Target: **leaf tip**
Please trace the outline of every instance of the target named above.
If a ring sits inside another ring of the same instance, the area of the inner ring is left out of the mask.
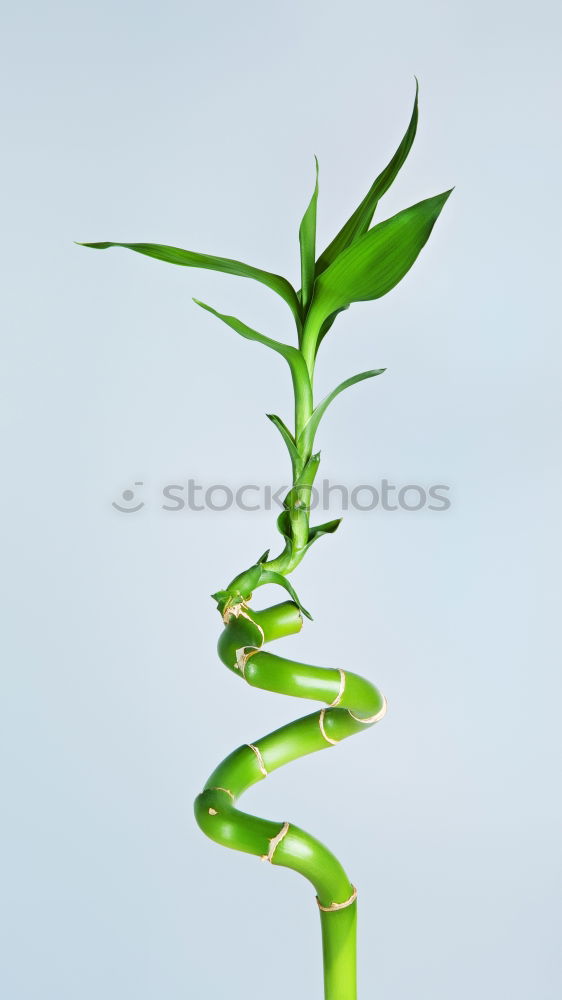
[[[455,189],[454,186],[444,192],[436,198],[436,202],[438,205],[438,213],[439,215],[448,200]]]
[[[108,242],[85,242],[73,241],[75,245],[89,248],[98,249],[106,249],[114,245]]]

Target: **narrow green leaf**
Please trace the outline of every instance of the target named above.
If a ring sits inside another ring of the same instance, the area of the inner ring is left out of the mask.
[[[294,470],[298,466],[300,457],[296,447],[294,437],[281,418],[275,414],[267,414],[267,416],[274,425],[279,430],[288,450]]]
[[[308,540],[303,552],[308,551],[312,544],[319,538],[326,534],[333,534],[339,526],[343,518],[339,518],[311,528],[310,527]]]
[[[183,266],[207,269],[253,279],[267,286],[287,302],[295,318],[299,330],[301,323],[301,309],[296,292],[288,280],[279,275],[230,259],[203,254],[165,245],[145,243],[129,243],[99,242],[97,243],[78,243],[78,245],[96,249],[106,249],[112,247],[122,247],[165,262]]]
[[[418,120],[418,82],[416,78],[416,91],[414,105],[410,121],[405,134],[398,148],[389,163],[376,179],[365,197],[352,215],[329,245],[320,256],[316,265],[316,275],[324,271],[341,252],[368,230],[378,203],[382,197],[390,187],[407,158],[415,137]]]
[[[421,201],[373,227],[339,255],[333,262],[316,280],[314,297],[311,304],[303,337],[303,350],[310,355],[313,346],[317,350],[319,333],[324,322],[333,313],[351,303],[379,298],[396,286],[412,266],[429,237],[436,221],[452,190],[450,190],[437,196]]]
[[[222,612],[227,601],[231,596],[227,590],[220,590],[210,595],[212,599],[216,601],[218,609]]]
[[[303,487],[307,488],[312,486],[319,467],[321,455],[319,451],[310,456],[299,475],[293,484],[294,488],[299,489]]]
[[[258,562],[236,576],[228,585],[227,590],[232,595],[236,595],[241,594],[245,599],[258,586],[262,570],[262,567]]]
[[[278,517],[276,524],[279,531],[288,544],[292,544],[292,528],[290,516],[288,510],[283,510]]]
[[[349,304],[340,309],[336,310],[326,318],[322,324],[319,334],[318,339],[318,344],[320,344],[324,337],[330,330],[338,315],[349,308]]]
[[[343,518],[338,518],[310,528],[309,534],[308,545],[309,546],[318,538],[326,534],[333,534],[338,528]]]
[[[310,613],[305,609],[300,600],[291,583],[281,574],[271,570],[262,570],[260,581],[260,585],[269,583],[278,585],[284,588],[289,594],[299,609],[308,619],[312,620]]]
[[[315,156],[316,172],[316,180],[313,194],[300,225],[299,234],[301,269],[301,302],[305,313],[312,297],[315,272],[316,235],[316,225],[318,190],[318,161]]]
[[[347,388],[361,381],[379,375],[387,369],[378,369],[363,372],[349,378],[340,384],[331,392],[317,405],[303,429],[299,437],[297,444],[298,448],[311,448],[320,422],[326,410],[332,401],[342,392]]]
[[[266,562],[269,556],[270,550],[271,549],[268,549],[261,555],[257,561],[258,565]]]
[[[275,340],[259,333],[235,317],[220,313],[212,307],[196,299],[192,299],[195,303],[221,320],[246,339],[260,343],[280,354],[289,364],[294,384],[300,386],[303,380],[309,383],[309,377],[305,362],[300,351],[294,347]]]
[[[343,519],[339,518],[313,527],[309,529],[307,542],[301,552],[301,558],[316,540],[326,534],[331,534],[335,532]],[[282,511],[277,520],[277,527],[285,541],[285,552],[291,553],[293,546],[292,528],[290,515],[288,510]]]

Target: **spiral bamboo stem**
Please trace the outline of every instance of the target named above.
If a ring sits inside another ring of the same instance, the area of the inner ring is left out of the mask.
[[[322,928],[325,975],[325,997],[329,1000],[356,1000],[356,908],[357,891],[338,860],[321,842],[291,822],[266,820],[240,811],[235,804],[245,791],[280,767],[305,755],[335,746],[344,739],[369,728],[382,718],[386,711],[386,699],[369,681],[350,671],[313,666],[287,659],[265,651],[263,647],[268,642],[300,631],[303,619],[297,604],[289,601],[261,611],[251,611],[247,604],[228,615],[219,642],[219,657],[229,669],[252,687],[326,703],[324,707],[235,750],[213,771],[195,802],[195,815],[200,828],[210,838],[221,845],[252,854],[275,865],[295,870],[309,880],[315,888]]]

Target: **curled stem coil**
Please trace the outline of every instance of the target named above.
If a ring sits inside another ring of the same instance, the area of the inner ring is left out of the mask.
[[[309,880],[315,888],[322,928],[326,1000],[356,1000],[356,925],[357,891],[337,858],[318,840],[291,822],[266,820],[237,809],[237,801],[245,791],[280,767],[307,754],[335,746],[342,740],[374,725],[386,713],[386,700],[376,687],[359,675],[346,670],[314,666],[287,659],[264,650],[265,643],[300,631],[303,619],[298,606],[291,600],[260,611],[252,611],[245,601],[226,610],[224,629],[218,643],[219,656],[226,666],[252,687],[326,703],[323,707],[233,751],[210,775],[195,803],[195,815],[200,828],[210,838],[221,845],[254,855],[275,865],[293,869]]]

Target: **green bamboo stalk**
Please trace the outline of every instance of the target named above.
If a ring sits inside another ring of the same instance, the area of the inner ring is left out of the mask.
[[[322,931],[325,1000],[356,1000],[356,951],[357,891],[337,858],[318,840],[288,820],[268,820],[239,811],[236,804],[244,792],[282,766],[305,755],[333,747],[346,738],[369,729],[386,714],[386,699],[370,681],[346,669],[319,667],[293,661],[265,650],[266,643],[299,632],[308,613],[287,578],[317,539],[338,529],[340,519],[310,527],[310,495],[321,457],[312,449],[322,416],[338,394],[355,383],[382,374],[382,367],[348,378],[315,406],[313,388],[315,360],[320,344],[340,312],[354,302],[375,299],[385,294],[403,278],[426,243],[450,191],[419,203],[372,227],[376,205],[395,179],[413,144],[418,118],[418,85],[410,124],[393,158],[374,182],[362,202],[322,254],[316,260],[316,219],[318,192],[318,162],[314,192],[299,229],[302,289],[297,292],[285,278],[232,260],[156,244],[81,243],[98,250],[118,245],[173,264],[211,269],[258,280],[280,295],[290,308],[296,327],[298,346],[289,346],[260,334],[241,321],[194,300],[240,335],[279,353],[289,364],[294,396],[294,430],[290,430],[278,415],[267,414],[282,435],[291,460],[292,482],[276,525],[285,542],[281,551],[271,559],[268,552],[233,578],[226,588],[213,595],[224,623],[217,649],[223,665],[252,687],[323,703],[323,707],[233,751],[210,775],[194,804],[195,817],[202,831],[216,843],[260,857],[271,864],[296,870],[311,882],[316,892]],[[254,591],[266,584],[276,584],[287,591],[291,600],[260,610],[251,607]]]

